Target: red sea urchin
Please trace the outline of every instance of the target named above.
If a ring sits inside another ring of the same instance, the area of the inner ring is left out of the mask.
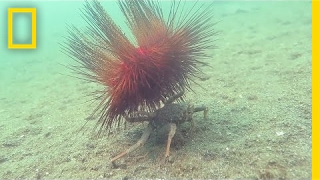
[[[212,5],[199,5],[195,2],[190,8],[186,9],[187,2],[172,2],[169,12],[169,15],[165,18],[158,2],[156,1],[141,0],[119,1],[119,6],[135,39],[134,43],[130,41],[103,8],[99,2],[95,0],[91,2],[86,2],[85,7],[83,12],[84,18],[89,25],[85,31],[81,31],[73,26],[68,30],[70,35],[67,39],[65,49],[70,56],[80,63],[80,67],[74,67],[75,70],[82,74],[91,81],[97,82],[101,84],[105,87],[101,94],[101,101],[94,113],[100,116],[98,123],[100,130],[111,128],[116,122],[119,123],[122,116],[126,116],[139,111],[152,111],[159,107],[166,98],[186,89],[190,89],[190,82],[191,78],[200,72],[199,64],[207,64],[200,60],[207,57],[205,51],[213,48],[212,42],[212,38],[216,33],[213,28],[214,24],[212,20]]]

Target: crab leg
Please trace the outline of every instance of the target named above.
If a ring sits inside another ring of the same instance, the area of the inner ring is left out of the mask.
[[[195,107],[193,111],[193,112],[197,112],[202,111],[204,112],[204,118],[206,119],[207,118],[208,108],[204,106],[199,106],[201,107]]]
[[[176,129],[177,128],[175,123],[169,123],[170,127],[170,131],[169,131],[167,143],[165,155],[166,158],[169,157],[171,142],[174,135],[175,135]]]
[[[138,142],[133,145],[129,148],[113,158],[111,160],[112,163],[118,159],[122,157],[135,150],[141,146],[143,146],[148,139],[150,135],[153,130],[153,128],[151,124],[149,122],[147,129],[145,129],[141,137],[138,141]]]
[[[155,113],[146,112],[142,111],[138,111],[134,114],[137,116],[133,117],[124,116],[125,120],[129,122],[141,122],[148,121],[156,115]]]
[[[176,100],[177,99],[183,96],[184,92],[185,91],[182,91],[172,96],[163,103],[166,104],[170,104]]]

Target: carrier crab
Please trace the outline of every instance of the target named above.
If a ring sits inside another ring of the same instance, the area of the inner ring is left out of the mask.
[[[185,122],[191,122],[191,126],[193,126],[193,121],[192,117],[193,113],[203,111],[204,113],[204,118],[208,117],[207,116],[208,108],[204,106],[195,106],[189,103],[182,102],[180,103],[173,103],[178,99],[183,96],[184,92],[181,92],[169,98],[164,102],[164,106],[151,113],[142,111],[136,112],[134,116],[129,117],[127,116],[125,117],[126,121],[131,122],[141,122],[145,121],[149,122],[147,127],[144,131],[141,137],[138,142],[133,145],[126,150],[111,159],[111,162],[114,164],[115,161],[133,151],[144,145],[153,131],[158,128],[162,127],[169,124],[169,132],[166,145],[165,156],[165,160],[169,157],[171,142],[176,132],[177,126]]]

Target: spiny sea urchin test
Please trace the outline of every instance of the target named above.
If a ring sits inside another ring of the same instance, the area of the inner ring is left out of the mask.
[[[100,130],[110,128],[119,123],[122,116],[128,116],[138,111],[152,111],[158,108],[167,98],[187,89],[191,89],[190,84],[191,78],[201,72],[198,65],[205,64],[202,60],[207,57],[205,51],[212,49],[212,38],[216,33],[213,28],[214,24],[212,20],[212,5],[194,3],[190,8],[186,8],[189,2],[173,1],[167,16],[164,16],[158,1],[137,0],[119,1],[119,6],[135,39],[131,42],[97,0],[90,2],[86,2],[83,13],[83,17],[89,25],[84,31],[71,25],[65,48],[67,53],[79,63],[81,67],[73,67],[76,71],[83,75],[89,80],[102,84],[104,88],[100,95],[101,101],[93,113],[100,116],[98,123]]]

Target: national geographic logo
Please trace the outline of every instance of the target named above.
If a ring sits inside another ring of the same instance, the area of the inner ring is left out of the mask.
[[[8,8],[8,48],[11,49],[36,49],[36,8]],[[19,15],[25,15],[28,17],[31,13],[31,33],[26,32],[32,37],[27,37],[27,39],[31,39],[31,43],[17,43],[16,44],[15,39],[18,39],[14,37],[17,36],[16,33],[17,32],[25,30],[26,29],[21,28],[21,29],[16,26],[14,22],[15,22],[15,18],[14,18],[16,14]]]

